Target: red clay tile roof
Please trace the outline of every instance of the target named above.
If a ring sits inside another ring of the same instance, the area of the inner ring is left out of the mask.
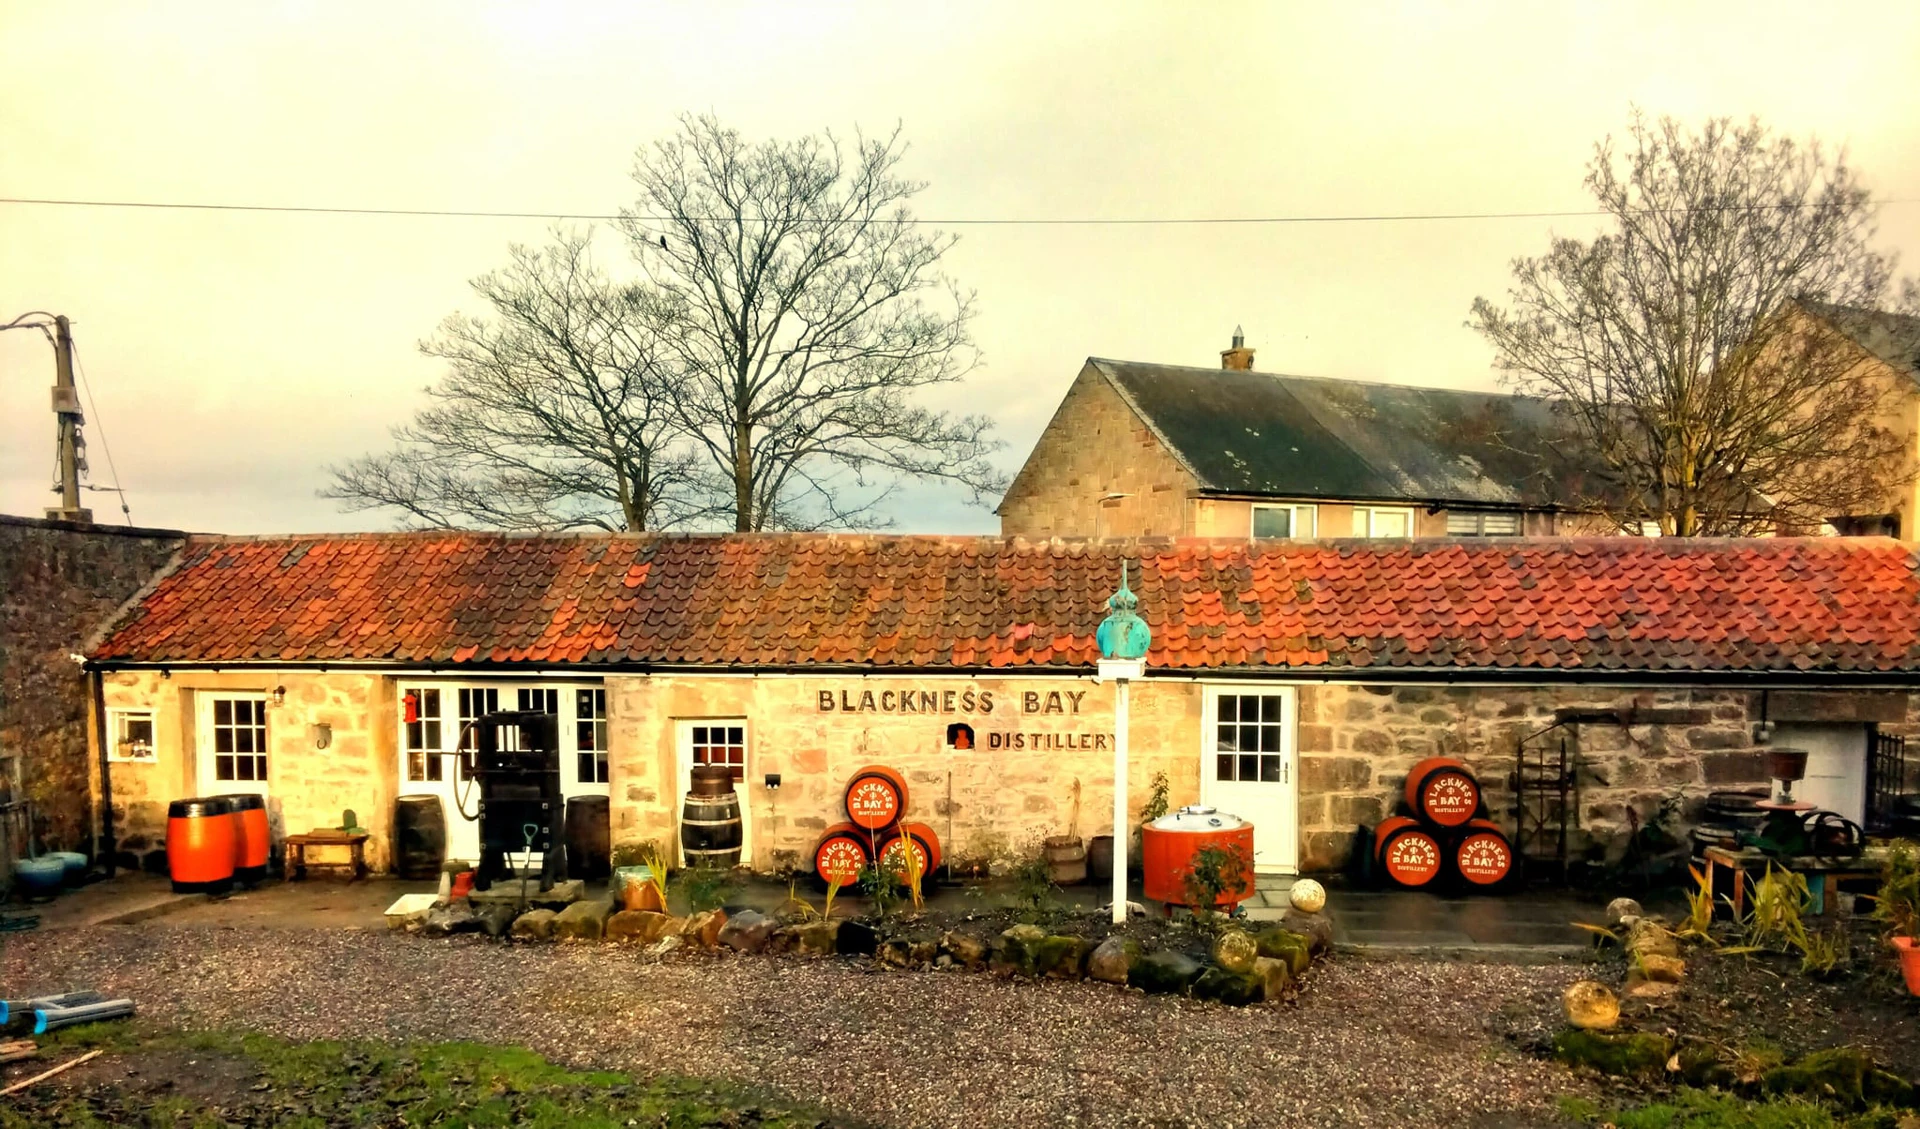
[[[1154,639],[1149,661],[1157,668],[1516,669],[1604,672],[1920,672],[1920,582],[1911,548],[1883,538],[1698,542],[1630,539],[1521,541],[1289,542],[1164,541],[1032,542],[1016,539],[850,535],[571,536],[417,533],[244,539],[198,538],[92,655],[97,661],[155,663],[383,662],[422,665],[470,663],[590,663],[917,668],[1089,667],[1097,658],[1094,633],[1125,557]]]

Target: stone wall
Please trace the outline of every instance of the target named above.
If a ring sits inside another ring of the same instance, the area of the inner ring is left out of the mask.
[[[89,784],[97,773],[89,748],[90,687],[88,678],[68,656],[82,650],[90,634],[170,560],[186,535],[172,531],[81,524],[0,516],[0,754],[20,757],[23,791],[34,807],[44,848],[90,849]]]
[[[1100,373],[1089,364],[1076,378],[999,506],[1002,535],[1037,538],[1060,537],[1177,536],[1192,534],[1188,497],[1197,483]],[[1104,505],[1099,501],[1110,492],[1129,495]]]
[[[374,674],[282,672],[236,673],[125,671],[105,675],[104,696],[107,709],[153,709],[156,754],[151,762],[111,761],[116,839],[122,865],[153,864],[150,857],[165,848],[166,806],[171,799],[221,792],[220,786],[200,777],[196,756],[198,697],[224,691],[271,694],[277,687],[286,690],[284,705],[268,705],[268,815],[275,838],[339,824],[343,810],[351,808],[373,836],[366,847],[369,866],[386,870],[390,859],[390,832],[398,782],[394,681]],[[319,749],[315,725],[330,726],[327,748]]]
[[[1332,870],[1346,865],[1356,824],[1374,825],[1400,803],[1408,771],[1429,756],[1458,757],[1476,773],[1496,823],[1512,828],[1510,780],[1519,741],[1571,715],[1612,714],[1614,720],[1582,720],[1563,730],[1581,767],[1577,809],[1569,840],[1573,858],[1591,844],[1617,853],[1629,828],[1628,810],[1644,820],[1675,794],[1683,797],[1683,820],[1690,821],[1708,791],[1767,785],[1766,746],[1756,743],[1754,725],[1764,714],[1775,722],[1809,721],[1881,724],[1889,732],[1910,732],[1915,712],[1905,693],[1773,692],[1688,688],[1381,686],[1324,684],[1300,689],[1301,869]]]
[[[749,754],[745,782],[740,786],[754,866],[772,871],[811,866],[811,850],[826,826],[844,820],[841,792],[850,776],[864,766],[881,763],[905,773],[911,797],[907,818],[933,827],[949,858],[979,858],[1016,852],[1043,836],[1068,832],[1075,779],[1080,782],[1079,835],[1090,838],[1111,825],[1114,688],[1085,678],[711,677],[608,677],[613,841],[672,840],[679,794],[677,725],[695,719],[747,718]],[[1175,806],[1196,800],[1199,784],[1198,732],[1200,688],[1188,683],[1150,682],[1131,690],[1129,810],[1145,803],[1154,771],[1167,772]],[[978,746],[967,752],[946,747],[946,728],[957,721],[973,726]],[[766,772],[783,775],[777,793],[762,786]],[[899,709],[902,692],[917,695],[912,713]],[[933,695],[935,711],[922,711],[920,695]],[[1017,735],[1019,748],[991,747]],[[835,708],[822,711],[821,694],[830,695]],[[991,712],[979,708],[990,695]]]

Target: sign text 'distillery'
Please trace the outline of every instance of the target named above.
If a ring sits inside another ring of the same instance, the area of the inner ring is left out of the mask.
[[[994,715],[997,707],[1002,716],[1015,713],[1027,718],[1079,717],[1087,691],[1022,691],[1011,693],[969,688],[958,690],[923,690],[903,689],[817,691],[816,706],[820,713],[904,715]],[[1105,750],[1110,748],[1110,733],[1021,728],[987,731],[981,744],[987,749],[1034,750]]]

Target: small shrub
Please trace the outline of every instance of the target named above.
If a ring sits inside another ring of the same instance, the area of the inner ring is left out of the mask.
[[[712,866],[685,867],[679,872],[678,885],[686,897],[690,910],[695,912],[720,908],[738,886],[730,870]]]
[[[1885,924],[1893,935],[1920,938],[1920,844],[1906,840],[1900,840],[1891,844],[1875,904],[1874,917]]]
[[[898,854],[883,855],[873,863],[862,869],[860,878],[861,888],[872,904],[876,916],[883,918],[890,916],[898,910],[901,900],[903,881]]]
[[[1183,889],[1196,918],[1209,919],[1224,896],[1243,889],[1251,880],[1251,861],[1243,849],[1210,845],[1195,852],[1182,879]]]
[[[1156,771],[1151,778],[1149,796],[1141,808],[1139,820],[1143,825],[1165,816],[1170,809],[1170,781],[1165,771]]]
[[[1040,842],[1036,836],[1015,862],[1011,872],[1011,906],[1029,920],[1046,919],[1056,916],[1060,909],[1059,890],[1052,881],[1050,869]]]
[[[1836,969],[1850,960],[1852,948],[1843,926],[1832,930],[1806,931],[1800,943],[1802,958],[1801,970],[1805,974],[1821,977],[1831,975]]]
[[[1807,936],[1803,917],[1810,904],[1810,894],[1804,877],[1791,871],[1769,864],[1766,874],[1755,883],[1746,920],[1742,923],[1745,944],[1753,948],[1784,952],[1805,950]]]
[[[1714,910],[1714,900],[1707,874],[1700,868],[1689,865],[1689,870],[1694,882],[1694,889],[1686,893],[1689,912],[1675,931],[1677,937],[1711,942],[1710,930],[1712,925]]]

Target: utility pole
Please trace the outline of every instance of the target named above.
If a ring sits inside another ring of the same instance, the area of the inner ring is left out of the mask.
[[[74,381],[73,362],[73,345],[68,317],[59,314],[55,319],[56,382],[52,390],[52,407],[57,419],[57,442],[61,503],[59,507],[48,507],[46,513],[47,518],[83,523],[92,522],[91,510],[80,506],[80,474],[85,465],[83,440],[80,429],[84,422]]]

